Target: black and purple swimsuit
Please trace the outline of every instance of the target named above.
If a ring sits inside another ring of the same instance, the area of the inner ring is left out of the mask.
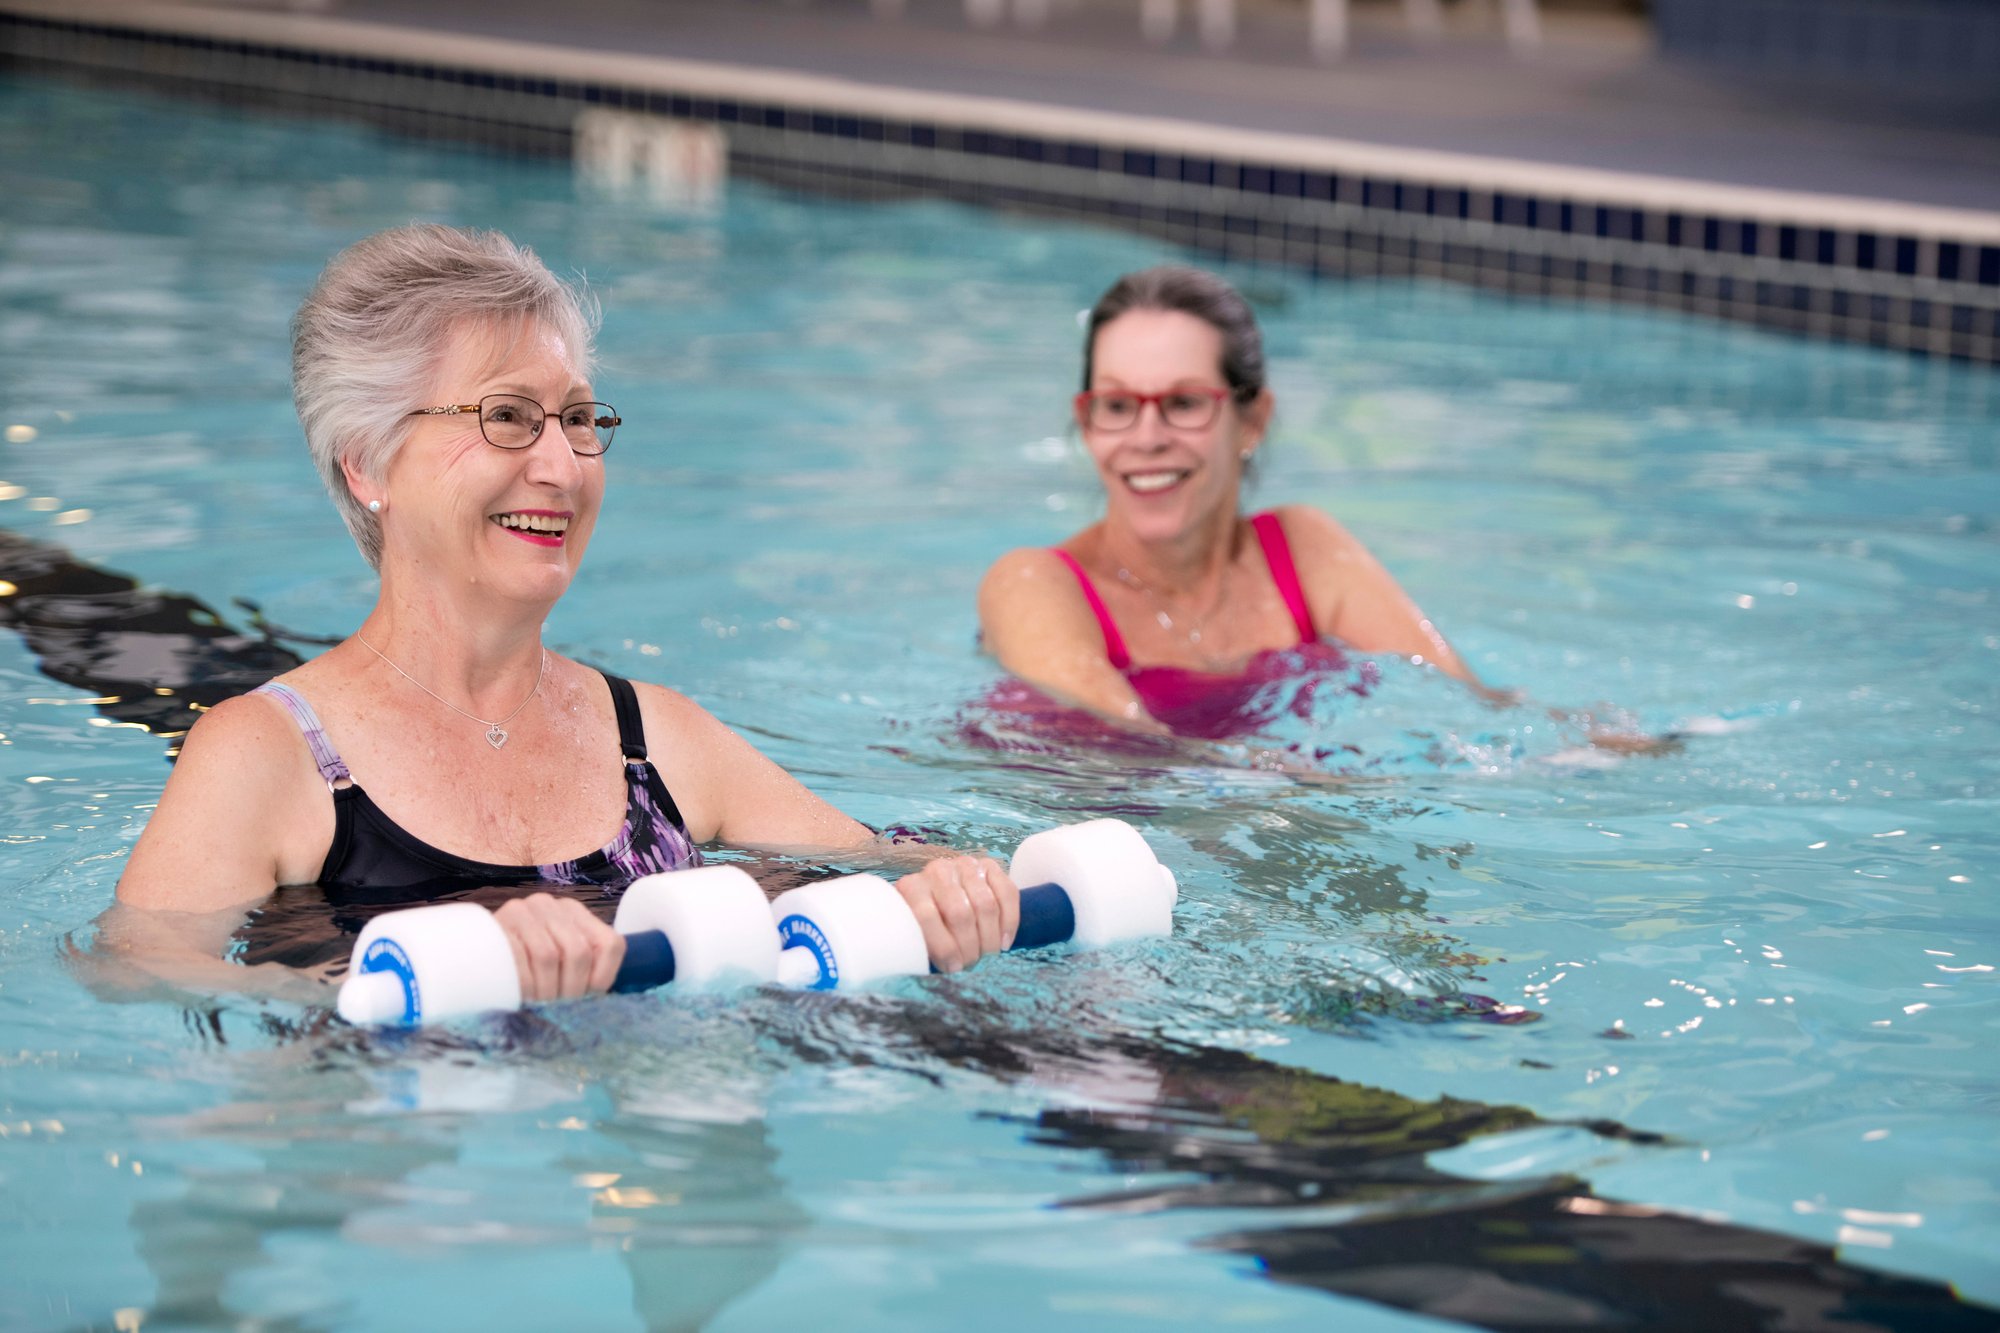
[[[483,863],[429,845],[397,825],[352,779],[311,706],[299,692],[274,680],[257,689],[280,702],[295,720],[331,793],[335,814],[335,832],[317,881],[334,906],[411,902],[412,897],[449,897],[457,890],[488,886],[595,885],[617,892],[644,875],[696,866],[702,863],[672,796],[648,758],[636,692],[628,680],[605,674],[616,712],[628,794],[625,824],[609,845],[567,862],[526,866]]]

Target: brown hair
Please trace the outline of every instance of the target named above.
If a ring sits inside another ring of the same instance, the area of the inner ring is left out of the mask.
[[[1238,404],[1254,400],[1267,385],[1261,335],[1251,306],[1233,286],[1212,273],[1182,265],[1163,265],[1123,275],[1101,296],[1089,313],[1083,352],[1082,389],[1090,390],[1096,337],[1103,325],[1134,309],[1176,311],[1192,315],[1218,330],[1223,342],[1221,371]]]

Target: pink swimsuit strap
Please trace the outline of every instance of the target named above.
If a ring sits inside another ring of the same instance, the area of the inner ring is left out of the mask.
[[[1123,671],[1130,666],[1130,657],[1122,637],[1093,583],[1078,561],[1068,552],[1059,548],[1049,549],[1068,567],[1077,580],[1089,606],[1099,622],[1109,660],[1114,669]]]
[[[1301,645],[1314,641],[1317,635],[1281,522],[1274,512],[1267,511],[1255,515],[1251,520],[1275,583],[1299,632]]]
[[[1275,513],[1267,511],[1253,516],[1251,522],[1278,590],[1298,630],[1301,644],[1313,642],[1317,637],[1283,528]],[[1131,659],[1123,638],[1090,577],[1070,553],[1060,548],[1049,548],[1071,571],[1100,626],[1109,660],[1114,669],[1124,671],[1130,667]]]

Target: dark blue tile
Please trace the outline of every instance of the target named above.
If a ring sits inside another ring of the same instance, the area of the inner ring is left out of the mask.
[[[922,123],[915,123],[910,126],[910,141],[913,146],[930,149],[937,146],[937,131],[934,126]]]
[[[1279,169],[1272,172],[1271,193],[1279,197],[1292,198],[1302,197],[1303,193],[1304,173],[1292,170]]]
[[[1321,201],[1331,201],[1335,196],[1337,184],[1337,177],[1330,173],[1318,172],[1308,172],[1303,175],[1301,183],[1301,193],[1304,198]]]
[[[1916,274],[1919,246],[1917,240],[1912,237],[1896,237],[1890,239],[1893,246],[1893,267],[1895,272],[1901,275],[1910,276]]]
[[[2000,286],[2000,246],[1982,246],[1980,250],[1976,282],[1981,285],[1990,286]]]
[[[1086,170],[1096,170],[1100,163],[1100,152],[1096,145],[1079,141],[1072,141],[1065,146],[1065,160],[1069,166]]]
[[[1182,158],[1179,165],[1179,178],[1185,182],[1200,185],[1213,185],[1215,176],[1215,164],[1212,160],[1199,158]]]
[[[1764,224],[1750,220],[1744,220],[1738,223],[1738,252],[1747,256],[1754,256],[1759,253],[1761,244],[1764,239]]]
[[[1873,270],[1877,268],[1880,254],[1879,238],[1875,234],[1862,232],[1856,234],[1855,259],[1855,266],[1864,270]]]
[[[1959,280],[1963,254],[1962,246],[1956,242],[1945,241],[1939,243],[1937,258],[1937,277],[1947,281]]]
[[[1156,155],[1149,153],[1128,149],[1123,152],[1123,173],[1150,179],[1156,175],[1158,165]]]
[[[1838,253],[1838,242],[1837,235],[1832,229],[1822,228],[1817,230],[1813,251],[1814,262],[1823,265],[1831,265],[1836,262]]]

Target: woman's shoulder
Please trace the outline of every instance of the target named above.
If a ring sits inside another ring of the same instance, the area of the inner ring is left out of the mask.
[[[1293,546],[1352,543],[1355,539],[1339,521],[1322,509],[1304,503],[1290,503],[1274,506],[1264,512],[1277,519],[1289,544]]]
[[[978,597],[983,619],[1012,614],[1043,614],[1062,608],[1088,610],[1078,570],[1088,564],[1089,529],[1058,546],[1015,548],[996,559],[981,581]]]
[[[300,735],[302,724],[276,689],[260,688],[230,697],[203,709],[181,744],[184,753],[191,747],[217,752],[225,750],[245,755],[266,751],[279,755],[294,749],[294,739]],[[275,678],[270,684],[281,686],[303,701],[305,695],[297,690],[296,670]]]
[[[1019,547],[1004,553],[991,564],[982,580],[982,586],[1020,580],[1039,581],[1059,577],[1073,581],[1063,554],[1070,554],[1065,547]]]
[[[649,712],[658,711],[664,714],[682,714],[695,713],[707,715],[707,711],[684,693],[668,686],[644,680],[630,679],[630,683],[644,709]]]
[[[686,763],[692,752],[705,751],[728,727],[708,709],[680,690],[652,682],[636,680],[631,682],[638,699],[648,747],[657,755],[669,753],[677,756],[675,763]]]
[[[219,785],[245,798],[272,799],[287,791],[294,782],[305,783],[316,771],[305,729],[310,720],[292,714],[274,692],[254,691],[228,698],[206,709],[179,743],[175,768],[183,784]]]

